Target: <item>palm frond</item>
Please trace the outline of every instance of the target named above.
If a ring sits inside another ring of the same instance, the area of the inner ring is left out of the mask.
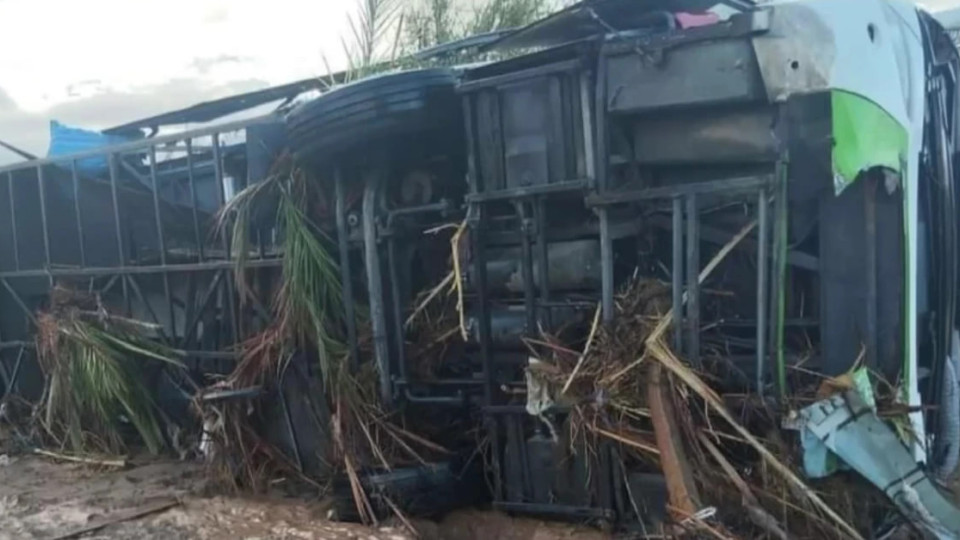
[[[421,0],[408,6],[406,17],[407,21],[404,48],[409,54],[422,49],[468,37],[472,35],[510,28],[520,27],[530,24],[559,6],[558,0],[487,0],[479,2],[472,10],[464,12],[455,5],[455,0]],[[459,60],[470,60],[476,55],[475,51],[467,54]]]
[[[331,330],[340,326],[343,310],[343,303],[338,263],[320,240],[329,238],[306,217],[305,206],[310,197],[305,175],[296,171],[281,191],[278,218],[283,234],[284,255],[282,269],[283,280],[276,308],[280,326],[301,345],[313,345],[317,349],[322,374],[326,383],[333,382],[332,362],[346,349]]]
[[[354,80],[391,67],[391,62],[396,56],[398,48],[398,36],[403,26],[404,17],[401,0],[358,0],[356,13],[347,17],[347,25],[350,37],[349,41],[341,39],[349,67],[347,80]],[[390,50],[386,49],[391,38],[394,44]]]
[[[550,7],[548,0],[491,0],[474,11],[466,26],[470,34],[477,34],[490,32],[502,29],[521,27],[531,23],[546,14]]]
[[[49,382],[45,406],[45,427],[50,435],[74,451],[85,452],[92,445],[101,450],[116,452],[125,447],[122,416],[128,420],[150,452],[157,453],[163,448],[164,441],[159,412],[145,383],[144,361],[154,360],[182,368],[175,352],[143,336],[141,326],[107,317],[92,317],[73,307],[59,305],[38,317],[39,330],[37,336],[39,360]]]
[[[254,227],[255,216],[274,215],[283,251],[281,287],[273,302],[276,329],[271,330],[290,339],[296,347],[311,346],[317,348],[324,380],[331,380],[331,361],[345,350],[333,330],[340,326],[343,311],[338,261],[333,258],[325,245],[329,240],[324,232],[307,217],[308,206],[318,197],[317,188],[311,186],[302,170],[295,165],[291,156],[285,155],[275,165],[269,178],[247,188],[230,201],[217,215],[215,233],[222,236],[230,230],[236,287],[243,298],[252,294],[246,279],[246,267],[251,249],[249,232]]]
[[[262,181],[251,184],[231,198],[215,215],[213,234],[222,238],[229,238],[234,261],[234,270],[236,285],[241,297],[241,302],[245,301],[252,293],[248,285],[245,269],[250,255],[250,233],[259,217],[272,207],[271,202],[277,195],[277,187],[284,175],[277,171]],[[283,156],[280,163],[290,158]]]

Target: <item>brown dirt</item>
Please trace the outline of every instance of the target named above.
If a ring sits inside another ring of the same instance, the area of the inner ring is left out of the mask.
[[[138,519],[110,525],[86,537],[106,540],[137,539],[185,539],[234,540],[246,539],[387,540],[406,540],[417,537],[395,522],[376,528],[327,520],[324,503],[300,500],[218,496],[206,497],[199,495],[204,489],[204,471],[196,464],[172,461],[152,461],[121,470],[99,468],[87,465],[56,463],[46,458],[26,455],[0,458],[0,540],[53,538],[118,512],[146,506],[163,500],[178,499],[180,504],[168,510]],[[449,515],[439,523],[420,521],[414,523],[421,538],[440,540],[483,540],[497,538],[509,540],[601,540],[608,537],[596,531],[560,524],[513,518],[492,512],[462,511]]]

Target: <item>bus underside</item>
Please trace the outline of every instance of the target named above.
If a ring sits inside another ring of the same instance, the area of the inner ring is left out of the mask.
[[[546,390],[535,375],[539,365],[563,349],[584,357],[600,327],[615,337],[646,336],[650,325],[668,317],[670,349],[723,395],[741,395],[785,412],[809,381],[867,367],[907,408],[914,436],[903,442],[931,470],[956,461],[960,421],[956,369],[957,196],[953,170],[957,148],[957,51],[937,23],[912,7],[877,1],[775,3],[761,8],[731,2],[725,15],[694,25],[677,13],[707,11],[707,3],[608,1],[574,6],[485,47],[507,59],[462,68],[435,67],[383,75],[338,87],[279,116],[138,140],[79,156],[51,158],[0,169],[0,260],[0,365],[7,395],[38,401],[46,389],[33,343],[37,316],[56,286],[96,293],[111,312],[156,324],[156,338],[182,352],[186,373],[160,369],[151,380],[171,421],[190,424],[193,389],[234,370],[240,343],[272,325],[271,299],[281,286],[285,254],[274,213],[253,217],[244,273],[252,293],[237,294],[234,244],[210,236],[206,226],[231,195],[264,179],[271,158],[288,151],[326,200],[308,216],[329,241],[342,284],[344,341],[351,359],[376,366],[378,399],[385,408],[446,428],[434,436],[448,449],[486,448],[477,486],[503,511],[621,522],[651,521],[670,486],[615,438],[603,439],[592,453],[569,453],[571,429],[586,400],[600,408],[618,398],[598,391],[567,399],[571,383]],[[315,350],[306,347],[272,385],[216,394],[210,401],[259,400],[262,431],[300,471],[317,478],[328,472],[331,434]],[[641,359],[644,339],[617,345]],[[660,503],[656,511],[630,503],[643,498]]]

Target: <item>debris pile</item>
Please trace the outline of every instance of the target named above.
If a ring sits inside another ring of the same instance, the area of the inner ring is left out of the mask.
[[[800,372],[791,386],[802,390],[778,403],[758,395],[724,393],[722,362],[694,369],[672,350],[671,286],[653,278],[635,275],[615,295],[616,317],[604,326],[597,309],[584,342],[561,333],[524,341],[534,354],[526,370],[526,411],[540,420],[571,456],[581,455],[595,465],[604,445],[616,447],[625,486],[627,470],[664,475],[668,494],[666,534],[731,538],[859,538],[868,531],[916,528],[947,538],[955,531],[954,510],[920,469],[899,470],[914,462],[905,447],[911,438],[896,388],[859,368],[833,380]],[[451,450],[439,444],[444,427],[381,407],[369,322],[358,320],[360,358],[353,361],[341,341],[342,303],[338,274],[323,233],[304,216],[315,196],[295,169],[241,193],[220,222],[221,235],[229,224],[235,252],[245,252],[253,206],[264,197],[275,205],[285,238],[282,277],[272,305],[273,323],[241,344],[238,363],[230,375],[199,391],[193,403],[202,424],[198,446],[217,478],[236,489],[267,490],[279,476],[309,485],[311,490],[330,493],[345,485],[353,506],[345,513],[370,524],[390,512],[406,523],[404,494],[386,488],[400,469],[414,470],[427,486],[458,474],[438,465],[451,456]],[[97,297],[57,287],[47,310],[38,314],[37,347],[48,385],[33,418],[48,446],[75,454],[122,453],[134,439],[155,453],[168,446],[167,422],[145,382],[150,363],[181,370],[177,351],[158,343],[161,327],[112,314]],[[464,343],[457,269],[415,299],[406,319],[408,361],[417,378],[430,381],[443,367],[450,350]],[[286,372],[316,383],[301,395],[318,431],[330,436],[326,451],[313,457],[282,450],[269,435],[271,403],[283,398]],[[893,470],[866,464],[843,436],[886,448]],[[701,282],[752,228],[750,224],[711,260],[701,275]],[[240,294],[253,295],[240,262],[235,272]],[[477,454],[489,454],[489,440],[476,436]],[[628,489],[628,504],[640,517],[643,506]],[[306,464],[310,457],[325,465],[320,473]],[[303,363],[304,350],[320,361],[314,366]],[[885,494],[875,486],[900,486]]]
[[[724,394],[718,382],[724,380],[721,364],[696,370],[676,354],[670,345],[672,316],[669,285],[653,279],[635,276],[616,296],[617,316],[609,326],[598,325],[599,311],[581,353],[564,346],[561,339],[549,337],[533,342],[538,353],[528,368],[527,411],[549,422],[544,410],[570,410],[563,441],[569,441],[569,453],[598,454],[600,441],[613,441],[626,467],[662,473],[667,481],[669,534],[727,538],[859,538],[871,531],[924,530],[950,539],[958,527],[956,509],[949,510],[922,471],[918,473],[907,449],[911,435],[891,428],[901,426],[906,410],[894,400],[898,392],[881,382],[873,383],[864,369],[833,380],[819,377],[820,381],[780,404],[756,395]],[[852,408],[851,419],[860,414],[875,422],[867,429],[890,435],[881,454],[901,452],[905,458],[889,476],[863,469],[862,456],[836,447],[811,449],[815,436],[830,438],[835,433],[816,430],[814,419],[828,401],[836,411]],[[904,475],[908,469],[919,475],[914,480],[929,488],[923,501],[906,502],[877,488],[908,483]],[[883,389],[877,401],[855,409],[859,389],[872,397],[874,384]],[[819,472],[810,462],[829,456],[834,469]],[[845,458],[850,460],[846,467],[860,472],[829,476]],[[702,281],[723,255],[722,251],[700,276]],[[633,508],[641,504],[629,494]]]
[[[229,236],[237,254],[235,276],[241,294],[254,294],[246,284],[245,254],[251,251],[248,232],[256,215],[274,203],[284,253],[281,280],[272,305],[273,324],[242,344],[239,364],[228,378],[210,387],[198,396],[198,408],[205,419],[205,435],[210,438],[210,453],[218,475],[236,487],[263,490],[280,470],[325,491],[341,477],[345,477],[360,521],[375,524],[384,507],[399,516],[403,513],[385,492],[371,493],[366,477],[372,473],[392,471],[396,467],[415,464],[427,465],[429,459],[450,454],[446,449],[405,427],[402,415],[381,408],[368,321],[357,320],[360,358],[352,358],[343,340],[344,312],[341,285],[336,261],[331,257],[326,234],[307,215],[313,209],[324,206],[323,194],[290,159],[280,159],[272,177],[241,192],[219,213],[218,234]],[[300,398],[309,402],[312,428],[330,439],[323,456],[298,456],[295,463],[263,436],[266,426],[265,410],[278,393],[283,394],[284,373],[295,369],[300,379],[318,381]],[[251,401],[219,400],[215,396],[255,389],[265,397]],[[322,474],[308,474],[303,461],[317,459],[324,465]],[[305,365],[303,356],[318,358],[317,366]],[[317,475],[334,482],[323,485],[317,483]]]
[[[628,470],[664,476],[667,490],[667,525],[659,534],[738,538],[860,538],[868,531],[914,528],[946,539],[960,527],[960,517],[906,450],[913,442],[897,388],[856,366],[849,374],[831,380],[800,369],[789,381],[796,392],[777,401],[760,395],[726,392],[723,361],[693,367],[673,350],[671,285],[636,273],[615,295],[616,317],[602,325],[599,306],[586,333],[579,327],[523,341],[532,353],[526,372],[526,389],[512,390],[569,456],[580,456],[592,472],[608,449],[614,448],[622,485],[629,486]],[[237,363],[228,377],[206,380],[195,396],[197,447],[217,479],[233,488],[266,491],[281,478],[308,486],[315,493],[348,492],[351,507],[340,513],[370,524],[391,513],[407,524],[407,496],[396,484],[452,499],[451,480],[495,451],[490,440],[460,426],[477,424],[475,416],[461,414],[457,428],[441,413],[411,417],[405,409],[389,409],[382,404],[371,326],[362,307],[357,310],[357,357],[353,358],[345,341],[344,301],[338,265],[326,233],[307,216],[325,205],[323,192],[289,159],[282,159],[271,177],[240,192],[217,216],[217,233],[233,247],[237,293],[245,303],[270,294],[270,323],[239,346]],[[57,287],[46,310],[37,315],[37,351],[47,384],[33,418],[45,446],[77,454],[120,454],[137,441],[154,453],[179,445],[168,436],[169,423],[148,385],[150,366],[182,370],[181,352],[162,344],[163,327],[115,315],[95,296]],[[450,274],[417,296],[404,312],[406,365],[415,379],[428,382],[441,378],[469,338],[464,319],[460,248],[463,224],[452,233]],[[284,256],[275,290],[254,292],[246,263],[252,252],[250,233],[265,214],[276,220]],[[700,273],[702,283],[756,224],[746,225]],[[447,466],[470,438],[476,447],[461,470]],[[627,487],[627,504],[641,519],[647,510]],[[308,430],[326,440],[309,448],[297,437]],[[290,442],[272,436],[272,426],[286,421]],[[303,413],[295,429],[291,408]],[[291,393],[289,384],[304,385]]]

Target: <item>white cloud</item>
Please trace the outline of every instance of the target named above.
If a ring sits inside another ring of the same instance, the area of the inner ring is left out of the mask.
[[[0,33],[0,85],[22,110],[38,112],[77,97],[70,92],[82,81],[97,80],[101,88],[122,93],[188,76],[215,87],[233,80],[255,78],[273,85],[323,73],[323,54],[337,66],[344,63],[339,39],[350,3],[315,0],[89,0],[7,0],[0,3],[0,20],[4,21],[4,31]],[[210,65],[205,73],[198,73],[196,60],[235,57],[241,61]]]
[[[0,41],[0,138],[34,153],[45,154],[50,118],[85,127],[103,128],[231,94],[325,74],[324,56],[335,70],[346,66],[340,38],[346,31],[347,14],[356,4],[351,0],[1,0],[0,18],[4,23]],[[0,148],[0,164],[19,159]]]

